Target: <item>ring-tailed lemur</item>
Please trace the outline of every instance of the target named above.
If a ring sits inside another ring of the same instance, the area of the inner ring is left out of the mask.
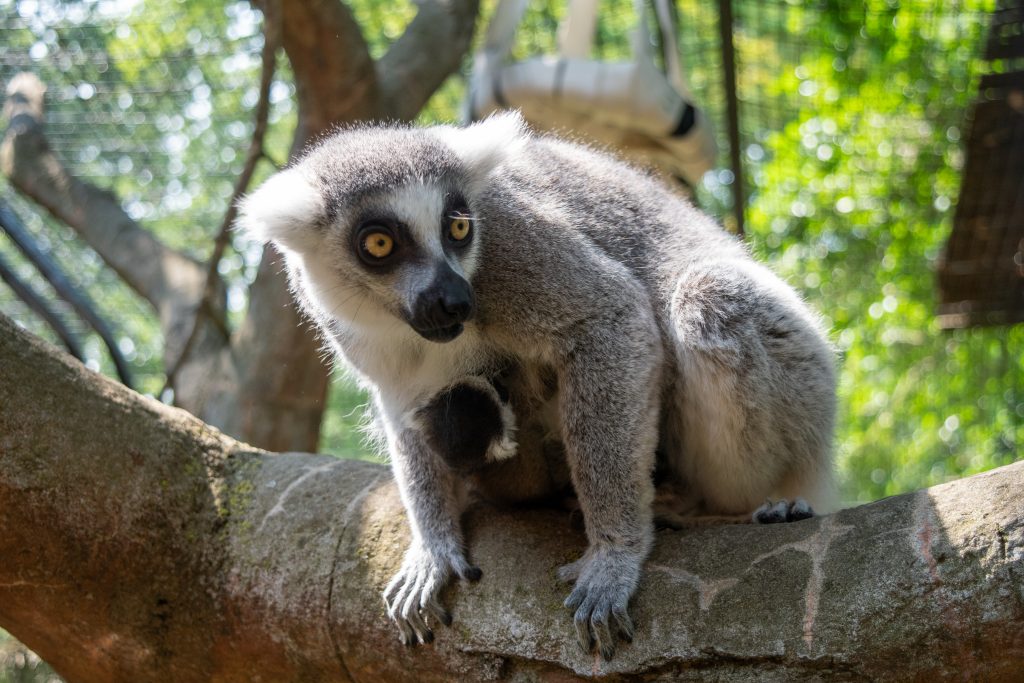
[[[327,138],[243,200],[241,226],[283,252],[295,295],[343,360],[369,390],[410,524],[413,538],[400,570],[384,593],[388,610],[408,645],[434,639],[425,618],[451,623],[437,596],[452,576],[475,580],[482,572],[468,561],[459,522],[470,488],[507,500],[551,494],[571,482],[583,514],[589,545],[582,558],[559,571],[576,584],[568,598],[581,644],[611,658],[617,637],[632,638],[628,605],[651,545],[655,460],[699,511],[714,514],[750,514],[768,497],[807,498],[819,506],[831,482],[830,445],[834,416],[834,356],[815,317],[789,286],[751,258],[743,246],[669,188],[604,154],[560,139],[530,135],[518,114],[498,115],[466,128],[375,126],[347,129]],[[757,512],[762,521],[794,519],[810,514],[805,504],[783,502]]]

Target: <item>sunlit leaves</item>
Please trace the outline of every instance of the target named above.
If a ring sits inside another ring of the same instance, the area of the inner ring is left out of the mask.
[[[866,500],[935,483],[1014,460],[1024,433],[1024,380],[1021,367],[1024,329],[980,329],[943,334],[935,325],[934,264],[949,233],[963,159],[957,143],[977,82],[979,49],[988,2],[962,3],[939,10],[914,3],[866,3],[843,12],[860,12],[862,29],[846,37],[839,51],[829,23],[807,25],[799,36],[785,34],[800,47],[788,50],[776,43],[774,55],[765,52],[764,32],[750,21],[738,38],[742,56],[757,62],[749,79],[741,72],[741,91],[750,101],[743,128],[755,141],[747,152],[753,190],[748,215],[751,242],[833,322],[837,344],[843,353],[839,447],[845,498]],[[791,7],[779,14],[818,12]],[[777,72],[773,79],[764,64],[771,64]],[[765,125],[775,116],[777,128]]]

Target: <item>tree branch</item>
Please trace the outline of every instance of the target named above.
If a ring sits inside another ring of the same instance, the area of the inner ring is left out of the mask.
[[[74,681],[239,681],[254,680],[426,681],[515,679],[562,680],[616,673],[614,680],[841,680],[1016,679],[1024,652],[1024,509],[1020,506],[1024,463],[812,520],[774,526],[735,525],[660,533],[632,608],[638,639],[605,664],[579,651],[554,568],[582,553],[587,541],[561,511],[475,509],[466,519],[471,558],[485,571],[480,583],[455,587],[445,596],[457,622],[452,629],[438,628],[435,645],[406,650],[385,616],[379,593],[398,566],[408,538],[401,502],[386,470],[375,465],[301,454],[269,456],[223,436],[184,413],[136,395],[0,318],[0,557],[0,624]]]
[[[176,368],[175,403],[222,427],[231,417],[234,402],[235,370],[228,343],[229,339],[213,316],[206,316],[194,332],[191,327],[208,281],[202,265],[165,245],[128,216],[111,193],[72,177],[51,149],[44,133],[44,86],[34,74],[22,73],[10,81],[5,109],[9,122],[0,149],[0,166],[14,186],[74,229],[127,283],[156,309],[164,339],[164,367],[173,368],[187,342],[193,347],[192,361]],[[224,308],[222,284],[218,276],[212,283],[216,311]]]
[[[44,134],[44,85],[33,73],[20,73],[8,85],[4,112],[8,119],[8,126],[0,148],[0,167],[13,186],[71,227],[139,294],[163,315],[166,306],[198,301],[203,284],[203,269],[194,260],[166,246],[127,215],[111,193],[73,177],[53,152]]]
[[[479,0],[420,0],[418,13],[403,34],[377,63],[377,78],[382,91],[382,98],[390,115],[400,120],[412,120],[449,75],[458,69],[473,37],[475,23],[479,8]]]
[[[374,118],[380,115],[377,107],[378,95],[374,64],[362,33],[349,8],[338,0],[307,0],[289,3],[278,9],[281,19],[282,45],[289,59],[295,78],[296,96],[298,104],[298,122],[293,143],[292,157],[301,150],[308,140],[340,123]],[[279,4],[279,0],[254,0],[265,13],[271,4]]]

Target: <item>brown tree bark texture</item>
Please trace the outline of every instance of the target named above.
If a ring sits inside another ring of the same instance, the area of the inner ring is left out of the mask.
[[[555,568],[581,554],[586,541],[560,511],[475,509],[466,517],[470,556],[485,572],[480,583],[454,586],[445,596],[456,620],[452,628],[438,627],[435,645],[406,650],[386,617],[380,595],[409,542],[403,510],[385,467],[306,454],[268,454],[232,440],[187,414],[130,392],[0,318],[0,623],[72,681],[566,681],[599,675],[611,680],[1022,680],[1024,664],[1024,463],[803,522],[773,526],[735,525],[659,533],[631,611],[638,627],[637,640],[605,663],[577,649]]]

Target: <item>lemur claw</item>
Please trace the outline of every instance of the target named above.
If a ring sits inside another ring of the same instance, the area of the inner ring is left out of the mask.
[[[410,647],[420,643],[428,644],[434,641],[434,632],[427,624],[424,617],[428,616],[449,627],[453,621],[451,615],[439,602],[440,593],[454,575],[469,581],[477,581],[483,575],[479,568],[471,565],[462,557],[436,558],[421,549],[410,548],[406,555],[402,566],[385,589],[383,596],[388,615],[398,628],[401,642]]]
[[[640,561],[629,556],[606,553],[584,558],[561,568],[559,574],[562,579],[577,576],[575,587],[565,601],[565,606],[575,610],[574,623],[578,642],[583,651],[589,654],[596,648],[604,660],[612,659],[616,650],[616,642],[618,638],[631,643],[634,636],[634,626],[628,614],[628,603],[637,583]]]

